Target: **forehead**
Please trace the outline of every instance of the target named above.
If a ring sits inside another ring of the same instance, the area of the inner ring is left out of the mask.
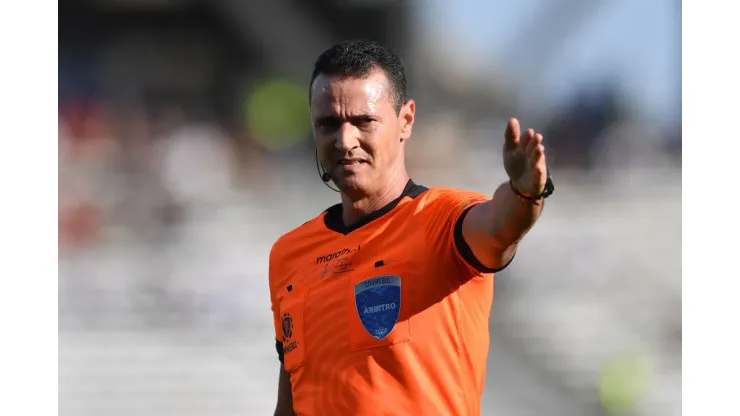
[[[377,113],[393,106],[392,96],[389,82],[383,71],[375,71],[364,78],[346,77],[334,75],[319,75],[314,81],[311,92],[311,111],[314,116],[337,114],[364,114]]]

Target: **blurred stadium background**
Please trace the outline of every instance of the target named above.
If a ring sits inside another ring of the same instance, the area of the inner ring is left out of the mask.
[[[377,39],[400,52],[408,67],[411,96],[416,99],[419,113],[408,157],[413,178],[424,185],[449,185],[490,192],[506,178],[499,157],[505,119],[515,114],[527,125],[543,130],[558,189],[533,233],[526,239],[513,266],[497,276],[484,415],[613,415],[672,416],[681,414],[681,7],[680,0],[407,0],[215,0],[208,2],[177,0],[59,1],[59,403],[61,415],[269,415],[274,407],[279,364],[274,349],[267,281],[267,258],[272,241],[335,202],[337,196],[322,185],[315,171],[307,114],[307,84],[315,56],[336,41],[358,37]]]

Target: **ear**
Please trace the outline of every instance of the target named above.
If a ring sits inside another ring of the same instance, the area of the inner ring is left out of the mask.
[[[411,99],[407,100],[401,108],[399,115],[400,121],[400,137],[402,141],[410,138],[412,131],[413,124],[415,119],[415,102]]]

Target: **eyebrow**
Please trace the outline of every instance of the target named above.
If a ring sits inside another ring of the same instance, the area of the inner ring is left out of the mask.
[[[373,121],[377,119],[377,117],[371,114],[358,114],[345,117],[341,117],[337,115],[322,116],[315,119],[315,123],[318,125],[322,125],[334,123],[340,123],[345,121],[356,122],[362,122]]]

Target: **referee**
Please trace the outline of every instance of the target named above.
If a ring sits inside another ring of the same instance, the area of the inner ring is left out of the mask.
[[[488,321],[493,299],[493,275],[511,263],[519,243],[542,213],[543,201],[554,189],[547,172],[542,136],[530,129],[522,132],[517,119],[510,119],[503,139],[503,158],[508,179],[491,196],[450,188],[426,188],[411,181],[405,167],[405,146],[411,135],[415,117],[415,101],[406,98],[406,74],[400,58],[376,43],[361,40],[341,43],[325,51],[316,61],[309,92],[311,118],[320,173],[325,183],[333,182],[340,191],[341,202],[279,238],[270,251],[269,281],[277,350],[281,362],[276,415],[327,416],[390,415],[479,415],[489,342]]]

